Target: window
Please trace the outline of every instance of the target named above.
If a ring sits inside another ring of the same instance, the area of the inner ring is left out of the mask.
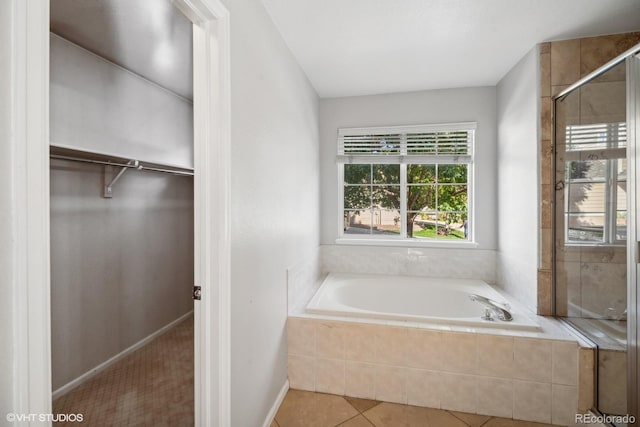
[[[341,218],[340,222],[341,238],[385,239],[421,241],[470,241],[472,235],[470,214],[472,210],[471,201],[472,175],[475,123],[460,123],[456,124],[411,126],[380,128],[360,128],[338,129],[338,156]]]
[[[608,245],[623,244],[626,239],[627,212],[626,207],[626,176],[627,172],[626,151],[626,123],[614,123],[579,125],[566,125],[565,180],[564,192],[565,240],[568,244],[604,244]]]

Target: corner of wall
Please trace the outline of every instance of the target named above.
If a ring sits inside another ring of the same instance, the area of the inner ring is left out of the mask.
[[[539,97],[538,82],[540,78],[538,71],[538,46],[533,46],[509,71],[500,81],[497,86],[497,111],[498,159],[497,163],[498,177],[498,238],[497,271],[498,285],[507,293],[527,307],[534,309],[536,304],[537,249],[538,239],[537,231],[539,201],[537,197],[539,156],[538,155],[538,137]]]

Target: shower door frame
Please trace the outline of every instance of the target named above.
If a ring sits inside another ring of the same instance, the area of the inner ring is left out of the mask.
[[[8,111],[2,113],[10,117],[11,137],[9,142],[11,149],[10,196],[12,235],[7,237],[6,248],[0,248],[0,255],[10,260],[11,272],[7,273],[12,299],[12,345],[13,397],[8,405],[15,414],[48,414],[52,413],[51,365],[50,268],[49,117],[49,37],[50,19],[49,0],[10,0],[11,34],[8,77],[12,83],[11,95],[7,102]],[[220,0],[171,0],[193,23],[194,45],[194,228],[194,274],[196,283],[202,287],[202,300],[194,302],[195,410],[196,425],[221,427],[230,425],[230,334],[229,329],[230,307],[229,297],[230,279],[229,201],[230,187],[230,15]],[[51,425],[34,419],[24,425]]]
[[[627,412],[640,421],[640,390],[638,385],[640,381],[640,351],[638,347],[640,340],[638,334],[640,330],[640,313],[638,309],[640,302],[640,294],[637,281],[640,276],[640,198],[637,193],[640,188],[640,174],[638,174],[638,165],[640,165],[640,149],[637,145],[640,134],[640,75],[640,43],[624,52],[576,82],[556,95],[552,97],[553,135],[555,145],[555,133],[556,101],[591,81],[598,76],[605,73],[625,61],[626,69],[627,156],[627,304],[628,309],[627,322]],[[553,236],[553,276],[554,290],[552,294],[552,302],[553,314],[556,315],[556,244],[557,232],[554,219]],[[554,147],[553,163],[554,167],[554,187],[558,182],[555,151]],[[597,407],[597,383],[595,403]]]
[[[629,142],[628,147],[628,191],[627,238],[627,297],[628,305],[627,340],[627,411],[640,420],[640,396],[638,386],[640,379],[638,336],[640,328],[638,282],[640,263],[640,210],[638,192],[640,185],[638,170],[640,162],[640,150],[638,146],[640,133],[640,46],[636,46],[636,52],[626,59],[627,105],[627,137]]]

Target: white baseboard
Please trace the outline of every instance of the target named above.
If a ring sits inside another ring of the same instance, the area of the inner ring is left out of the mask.
[[[52,393],[52,401],[72,390],[101,372],[110,366],[147,344],[151,341],[183,321],[193,314],[193,309],[191,311],[183,315],[146,337],[104,362],[88,371],[77,378],[62,386]]]
[[[283,385],[273,405],[268,413],[264,423],[263,422],[263,427],[270,427],[273,420],[289,389],[289,383],[288,378]]]

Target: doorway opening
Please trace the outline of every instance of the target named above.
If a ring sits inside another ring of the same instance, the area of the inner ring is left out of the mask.
[[[49,174],[50,152],[49,127],[49,59],[50,15],[47,1],[33,2],[10,0],[12,11],[10,73],[15,77],[10,105],[13,136],[11,141],[15,166],[12,170],[12,187],[16,195],[15,210],[14,243],[11,247],[15,268],[11,283],[14,298],[13,323],[14,349],[14,372],[19,380],[13,383],[15,413],[52,413],[51,371]],[[229,425],[229,255],[230,249],[228,224],[230,169],[230,15],[219,0],[172,0],[193,24],[194,100],[194,281],[202,288],[202,299],[194,305],[195,361],[194,390],[195,424],[216,426]]]
[[[194,425],[194,352],[192,287],[194,283],[193,134],[193,45],[192,22],[168,0],[149,2],[82,2],[58,0],[51,2],[50,75],[50,161],[51,345],[53,414],[83,414],[83,421],[95,425],[143,420],[145,424],[166,424]]]

